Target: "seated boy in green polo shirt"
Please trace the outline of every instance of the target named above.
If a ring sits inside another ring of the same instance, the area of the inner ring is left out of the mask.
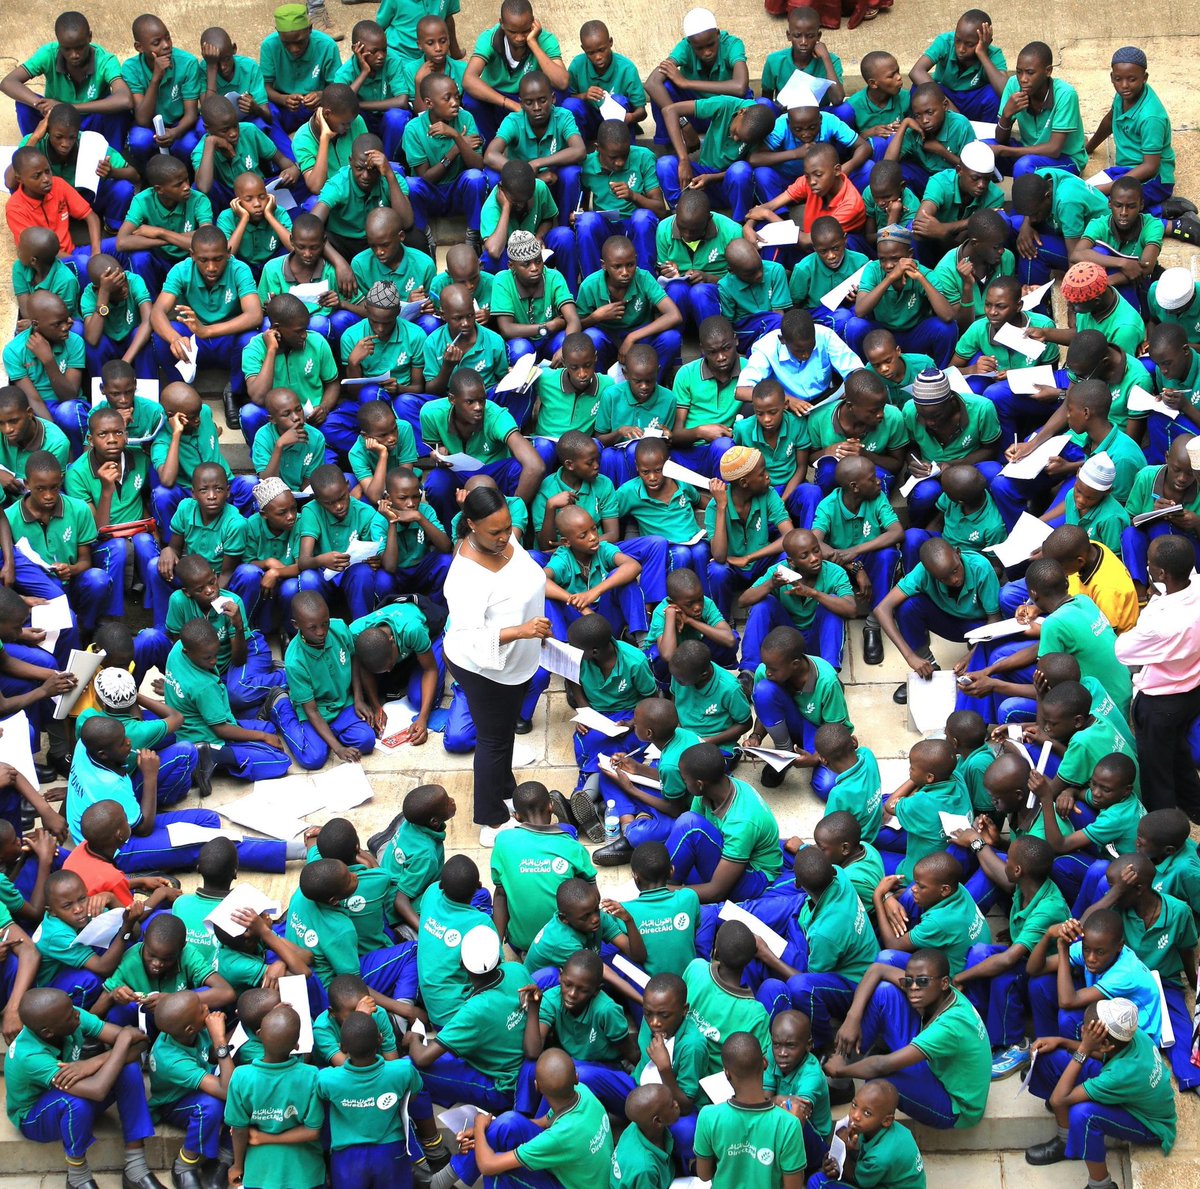
[[[734,746],[751,725],[754,715],[745,687],[730,670],[714,665],[712,651],[706,642],[698,639],[679,642],[669,664],[671,680],[670,688],[681,726],[697,735],[701,741],[714,743],[729,755],[733,754]]]
[[[38,416],[53,420],[69,435],[75,432],[79,422],[83,376],[86,360],[84,340],[73,330],[74,314],[58,294],[39,288],[26,296],[27,323],[4,347],[2,357],[8,383],[20,387]]]
[[[211,947],[215,962],[214,971],[228,983],[238,997],[239,1012],[242,997],[248,989],[261,987],[289,974],[307,977],[310,973],[310,954],[274,932],[269,914],[255,914],[251,909],[243,907],[234,911],[231,918],[240,929],[236,936],[214,924],[210,937],[213,943]],[[189,943],[189,947],[204,952],[210,948]],[[250,1057],[243,1057],[238,1064],[244,1064]]]
[[[56,234],[47,227],[27,227],[21,232],[17,242],[17,258],[12,265],[12,289],[17,300],[18,318],[28,318],[27,297],[35,291],[44,290],[53,293],[61,298],[73,317],[79,317],[80,293],[80,280],[68,264],[59,258],[60,245]]]
[[[589,726],[583,722],[576,722],[573,738],[579,773],[576,792],[570,797],[573,822],[594,842],[604,841],[604,815],[595,803],[599,785],[599,757],[621,750],[628,736],[628,728],[638,701],[655,693],[657,687],[648,659],[633,645],[614,638],[612,626],[602,613],[581,614],[571,625],[567,637],[571,645],[582,650],[579,683],[567,683],[569,701],[577,711],[588,709],[610,720],[611,726]]]
[[[130,270],[144,279],[149,289],[156,289],[172,266],[189,256],[192,236],[200,226],[214,223],[213,208],[208,196],[193,189],[187,167],[183,162],[167,154],[153,154],[146,163],[143,172],[145,187],[134,199],[116,237],[116,250],[129,256]]]
[[[201,110],[205,133],[196,144],[191,155],[197,188],[210,196],[216,210],[223,211],[234,197],[236,180],[248,171],[262,179],[267,170],[277,175],[281,186],[295,186],[302,177],[295,162],[278,149],[270,137],[252,122],[240,122],[238,108],[223,94],[210,94],[202,101]]]
[[[249,1189],[285,1184],[300,1189],[317,1189],[325,1183],[325,1165],[321,1137],[326,1112],[317,1091],[318,1071],[295,1052],[301,1028],[300,1018],[294,1007],[282,1003],[265,1017],[258,1032],[264,1048],[263,1056],[235,1069],[229,1082],[224,1121],[232,1130],[234,1161],[228,1172],[232,1183],[244,1184]]]
[[[255,436],[252,449],[252,462],[260,480],[279,477],[294,494],[300,494],[307,488],[313,472],[332,456],[321,431],[307,422],[307,415],[298,395],[288,387],[278,387],[270,390],[263,405],[270,419]]]
[[[651,976],[643,991],[643,1017],[637,1037],[639,1056],[633,1074],[640,1087],[647,1068],[653,1065],[663,1086],[668,1088],[679,1112],[687,1120],[679,1137],[689,1137],[695,1122],[695,1112],[708,1100],[699,1083],[708,1072],[707,1042],[689,1013],[688,990],[681,976],[674,973],[662,972]]]
[[[669,852],[662,841],[638,842],[630,859],[633,881],[638,891],[637,897],[623,901],[643,936],[653,938],[653,946],[648,948],[646,971],[652,976],[662,973],[680,975],[695,955],[701,914],[699,899],[693,887],[672,887],[672,866]],[[675,776],[680,786],[686,789],[676,764]]]
[[[348,1019],[356,1013],[365,1015],[376,1023],[380,1036],[380,1051],[386,1061],[395,1061],[398,1057],[398,1045],[392,1021],[387,1012],[376,1004],[366,984],[360,976],[351,974],[334,976],[327,988],[329,1007],[313,1019],[314,1050],[319,1064],[335,1067],[344,1064],[347,1058],[341,1046],[342,1029]]]
[[[862,746],[846,724],[830,722],[817,727],[814,737],[814,751],[820,761],[835,777],[826,800],[826,815],[844,811],[853,815],[860,825],[860,838],[867,843],[874,843],[882,821],[882,800],[881,779],[878,762],[871,748]]]
[[[721,615],[714,602],[705,595],[700,574],[689,568],[673,568],[669,574],[666,585],[666,598],[655,606],[643,644],[661,686],[668,686],[670,678],[669,664],[679,643],[689,640],[701,640],[707,644],[715,662],[725,669],[737,668],[738,633]],[[683,491],[693,490],[682,486]]]
[[[623,362],[624,378],[602,394],[595,424],[595,434],[603,449],[601,464],[603,472],[619,486],[635,477],[634,445],[645,435],[665,437],[674,425],[676,413],[676,398],[674,393],[660,383],[661,369],[658,354],[650,342],[636,342],[628,351]]]
[[[352,497],[376,505],[384,497],[386,476],[397,467],[416,464],[420,456],[412,427],[408,422],[398,420],[390,404],[382,400],[371,400],[360,406],[357,415],[359,434],[348,455],[350,470],[357,482],[351,493]]]
[[[436,274],[436,263],[427,253],[406,247],[406,224],[400,212],[391,207],[383,206],[370,210],[366,217],[365,228],[367,247],[352,259],[351,268],[358,286],[357,303],[361,303],[374,284],[383,283],[394,284],[403,302],[424,301],[428,296],[431,284]]]
[[[899,1104],[899,1094],[892,1082],[879,1078],[868,1081],[858,1089],[852,1101],[850,1121],[838,1127],[837,1134],[848,1150],[840,1168],[833,1156],[825,1156],[821,1170],[823,1176],[871,1187],[887,1186],[891,1189],[923,1189],[926,1182],[924,1161],[910,1130],[894,1120]]]
[[[417,594],[444,605],[442,590],[454,547],[451,538],[445,533],[440,516],[426,500],[420,473],[407,464],[389,471],[385,483],[385,497],[379,504],[379,510],[388,523],[384,558],[391,559],[394,551],[394,566],[388,575],[394,591]]]

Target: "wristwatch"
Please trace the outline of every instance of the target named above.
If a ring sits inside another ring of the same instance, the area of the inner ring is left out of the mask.
[[[983,849],[986,844],[982,838],[977,838],[970,843],[970,848],[974,853],[978,853]]]
[[[1079,1050],[1076,1050],[1072,1055],[1072,1060],[1076,1063],[1082,1066],[1088,1059],[1086,1054]]]
[[[110,313],[110,307],[107,305],[97,305],[96,312],[102,317],[107,317]]]
[[[220,1045],[215,1051],[215,1055],[218,1060],[223,1060],[229,1058],[231,1054],[231,1050],[228,1045]]]

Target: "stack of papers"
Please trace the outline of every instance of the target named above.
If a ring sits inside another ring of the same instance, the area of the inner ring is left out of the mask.
[[[859,269],[820,298],[820,304],[832,311],[838,309],[846,299],[859,285],[867,266],[865,265]]]
[[[580,668],[583,654],[582,650],[553,638],[547,638],[542,641],[540,665],[549,672],[558,674],[568,681],[578,684],[580,679]]]
[[[1140,527],[1145,524],[1154,522],[1165,517],[1175,514],[1184,510],[1183,505],[1176,503],[1159,507],[1145,513],[1134,516],[1131,521],[1133,527]]]
[[[1053,531],[1052,526],[1026,512],[1022,512],[1007,539],[999,544],[985,547],[985,552],[992,552],[1001,565],[1007,569],[1029,560]]]

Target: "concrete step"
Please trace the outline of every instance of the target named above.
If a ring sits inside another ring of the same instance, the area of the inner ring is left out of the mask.
[[[0,1115],[0,1183],[7,1183],[9,1177],[27,1177],[63,1173],[62,1145],[29,1142],[20,1134],[5,1115]],[[98,1172],[120,1172],[123,1166],[124,1144],[115,1109],[111,1109],[100,1120],[95,1130],[96,1142],[88,1151],[89,1165]],[[159,1125],[156,1134],[146,1141],[147,1162],[153,1170],[169,1169],[182,1142],[183,1133],[175,1128]]]

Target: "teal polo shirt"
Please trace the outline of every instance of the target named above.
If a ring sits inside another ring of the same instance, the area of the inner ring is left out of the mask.
[[[962,552],[961,559],[965,572],[964,583],[960,590],[954,591],[932,577],[921,562],[896,585],[906,596],[923,595],[938,609],[955,618],[966,621],[984,619],[999,612],[999,586],[992,564],[978,552]]]

